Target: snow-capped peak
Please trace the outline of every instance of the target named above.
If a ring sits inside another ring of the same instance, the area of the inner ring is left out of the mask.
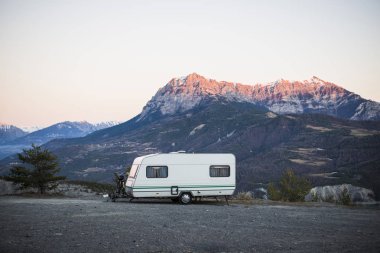
[[[93,123],[93,125],[99,129],[101,129],[111,127],[119,124],[123,122],[117,121],[103,121],[105,122],[101,122]]]
[[[42,126],[24,126],[20,127],[22,130],[28,133],[31,133],[39,130],[43,128]]]
[[[310,83],[320,84],[324,84],[327,83],[323,80],[315,76],[314,76],[308,80],[306,80]]]
[[[0,129],[5,131],[9,130],[12,126],[12,125],[0,122]]]
[[[171,115],[178,112],[183,112],[192,109],[206,100],[213,100],[223,97],[230,101],[242,101],[251,103],[265,107],[276,113],[293,113],[314,112],[338,115],[337,107],[341,105],[344,106],[350,104],[345,100],[350,99],[354,105],[347,110],[354,110],[358,105],[358,100],[366,101],[359,96],[339,86],[314,76],[308,80],[302,81],[292,81],[281,79],[271,83],[266,84],[246,85],[223,81],[220,82],[212,79],[208,79],[196,73],[192,73],[185,77],[178,78],[174,78],[156,93],[156,94],[145,106],[138,120],[145,118],[150,112],[158,112],[164,115]],[[351,118],[356,112],[349,113],[349,117],[344,113],[345,118]],[[380,115],[380,113],[370,113],[369,115]],[[376,106],[368,106],[365,108],[376,108]]]

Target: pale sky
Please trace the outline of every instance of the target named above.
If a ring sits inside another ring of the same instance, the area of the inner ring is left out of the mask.
[[[174,1],[111,1],[81,0],[65,1],[0,0],[0,121],[18,126],[46,126],[65,120],[84,120],[95,122],[112,120],[125,121],[141,112],[143,106],[156,92],[172,78],[196,72],[209,78],[250,84],[271,82],[281,78],[293,80],[305,80],[315,75],[324,80],[333,82],[368,99],[380,101],[380,1],[333,1],[297,0],[281,1],[242,1],[236,0]]]

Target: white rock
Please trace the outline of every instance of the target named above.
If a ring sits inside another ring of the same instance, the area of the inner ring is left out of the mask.
[[[352,202],[371,202],[375,201],[374,198],[374,193],[372,190],[360,187],[354,186],[350,184],[341,184],[343,185],[323,186],[315,187],[311,189],[309,193],[305,197],[305,201],[315,201],[313,200],[322,201],[330,201],[337,202],[339,201],[343,191],[346,189],[349,195]]]

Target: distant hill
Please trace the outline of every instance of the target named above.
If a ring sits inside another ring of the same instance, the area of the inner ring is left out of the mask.
[[[103,122],[95,124],[90,123],[85,121],[79,122],[74,122],[66,121],[29,133],[24,132],[20,129],[15,127],[9,129],[12,129],[17,129],[18,137],[10,138],[0,138],[1,142],[0,149],[0,158],[2,158],[15,153],[21,151],[21,149],[29,146],[33,143],[37,145],[43,144],[51,140],[59,138],[69,138],[82,137],[95,131],[116,125],[118,122]],[[7,131],[11,132],[10,130]],[[12,131],[15,132],[16,130]]]
[[[53,125],[33,132],[15,140],[10,144],[15,144],[34,143],[39,145],[47,142],[53,139],[62,138],[69,138],[82,137],[95,131],[108,127],[115,125],[109,122],[105,123],[92,124],[86,121],[76,122],[64,121],[66,122],[61,122]]]
[[[15,126],[3,123],[0,123],[0,145],[14,140],[21,137],[26,135],[28,133]]]

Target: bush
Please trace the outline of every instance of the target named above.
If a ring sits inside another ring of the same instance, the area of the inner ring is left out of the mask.
[[[268,188],[267,190],[269,199],[274,200],[276,201],[281,200],[281,195],[278,189],[276,189],[275,185],[273,183],[269,183]]]
[[[312,200],[310,201],[314,202],[318,202],[319,200],[319,198],[316,192],[313,192],[312,195]]]
[[[351,199],[348,191],[346,187],[340,194],[339,196],[338,203],[345,205],[350,205],[351,203]]]
[[[311,186],[308,180],[304,178],[296,176],[293,170],[289,169],[283,173],[279,183],[279,188],[278,190],[272,182],[268,186],[268,192],[270,199],[275,200],[280,200],[293,202],[298,201],[304,201],[304,198],[311,188]]]

